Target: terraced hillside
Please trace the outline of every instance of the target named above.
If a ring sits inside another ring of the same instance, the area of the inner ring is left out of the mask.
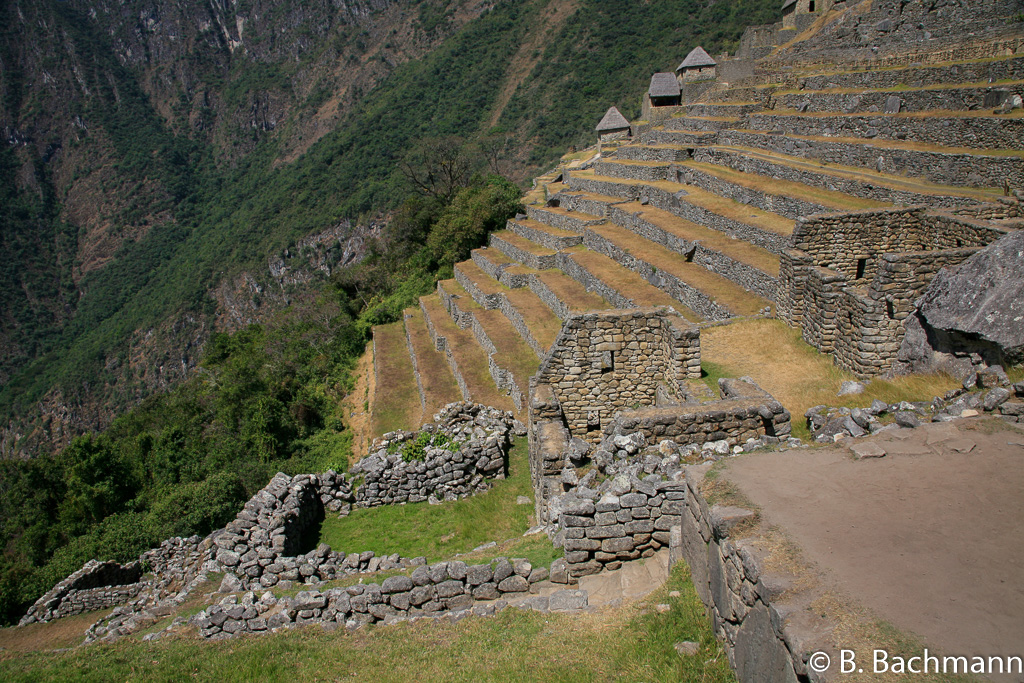
[[[530,376],[571,311],[668,304],[697,324],[771,315],[777,294],[781,252],[789,248],[796,221],[811,215],[922,205],[934,211],[955,211],[995,201],[1024,185],[1024,109],[1005,111],[987,105],[1024,90],[1024,56],[1009,54],[998,58],[874,70],[844,70],[842,64],[793,62],[784,78],[764,77],[733,86],[719,82],[694,103],[664,109],[659,120],[634,122],[632,141],[562,166],[536,180],[525,210],[456,269],[455,280],[439,283],[438,291],[404,316],[407,336],[421,343],[377,345],[377,367],[392,367],[401,363],[391,355],[410,353],[420,395],[404,413],[430,419],[427,407],[462,397],[512,408],[521,416]],[[375,412],[396,413],[400,392],[378,391]],[[996,221],[1003,228],[1015,228],[1014,220]]]

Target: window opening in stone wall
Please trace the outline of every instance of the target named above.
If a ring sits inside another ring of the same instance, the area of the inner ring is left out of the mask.
[[[601,424],[600,413],[596,410],[588,410],[587,415],[587,433],[588,435],[601,432]]]
[[[815,12],[815,0],[810,0],[808,8],[808,12],[812,13]]]
[[[601,373],[608,373],[614,371],[615,361],[615,351],[606,351],[602,353],[601,368]]]
[[[857,260],[857,266],[856,275],[855,279],[862,279],[865,275],[867,258],[862,258]]]
[[[895,315],[894,304],[892,300],[886,300],[886,306],[888,318],[891,320],[894,319]]]
[[[697,249],[696,245],[684,255],[686,262],[693,262],[695,254]]]

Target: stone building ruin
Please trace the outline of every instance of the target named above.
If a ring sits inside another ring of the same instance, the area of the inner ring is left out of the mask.
[[[918,206],[901,208],[817,215],[798,219],[793,235],[793,246],[780,256],[778,315],[788,323],[801,328],[803,339],[823,353],[831,354],[836,365],[863,377],[891,372],[906,331],[906,321],[916,311],[916,301],[940,269],[955,266],[1004,234],[1005,230],[986,221]],[[1002,204],[1010,212],[1015,212],[1017,204]]]
[[[611,106],[596,127],[599,139],[599,144],[627,140],[631,135],[631,128],[629,122],[619,111],[616,107]]]

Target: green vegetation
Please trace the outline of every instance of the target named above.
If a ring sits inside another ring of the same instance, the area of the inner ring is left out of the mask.
[[[454,624],[432,620],[385,627],[369,626],[350,633],[327,633],[315,627],[293,630],[270,637],[248,637],[228,642],[208,643],[187,635],[145,644],[129,638],[118,643],[60,652],[42,652],[1,659],[7,681],[65,680],[177,680],[184,677],[215,681],[307,681],[348,678],[381,681],[407,681],[412,675],[423,681],[603,681],[616,680],[733,682],[726,656],[715,638],[684,563],[678,563],[665,586],[637,606],[582,615],[550,614],[509,609],[491,618],[469,618]],[[697,655],[680,657],[673,646],[682,640],[699,643]],[[669,611],[659,612],[652,608],[659,603],[669,604]],[[670,597],[670,591],[679,591],[680,597]]]
[[[501,541],[521,536],[528,528],[533,505],[516,505],[518,495],[532,498],[526,438],[516,439],[509,455],[508,478],[494,482],[492,489],[486,493],[435,506],[422,503],[354,510],[349,516],[342,518],[330,516],[322,524],[321,541],[347,553],[371,550],[378,554],[398,552],[407,557],[425,556],[432,562],[466,552],[489,541]],[[550,549],[551,543],[544,537],[545,542]]]
[[[340,271],[320,292],[309,292],[263,325],[253,325],[233,335],[215,334],[207,344],[199,374],[167,394],[151,396],[101,434],[78,437],[60,453],[23,462],[0,461],[0,542],[7,551],[0,559],[0,620],[15,621],[32,601],[92,557],[126,561],[171,535],[205,534],[232,519],[243,502],[278,471],[293,473],[346,469],[352,436],[342,421],[340,403],[350,386],[349,372],[365,346],[372,325],[395,321],[412,301],[431,290],[441,273],[450,273],[456,253],[436,257],[429,246],[437,231],[452,234],[452,226],[472,225],[478,241],[518,209],[518,189],[504,178],[475,176],[455,191],[450,203],[412,199],[391,225],[389,234],[360,265]],[[401,217],[415,213],[416,224]],[[467,247],[479,246],[463,235]],[[415,443],[408,454],[417,457]]]

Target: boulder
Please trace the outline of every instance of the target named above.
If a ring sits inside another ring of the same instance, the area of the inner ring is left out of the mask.
[[[990,363],[1016,364],[1024,361],[1024,326],[1019,322],[1024,316],[1024,231],[1014,231],[995,241],[954,268],[939,271],[918,301],[918,315],[930,346],[936,351],[951,353],[977,352]]]

